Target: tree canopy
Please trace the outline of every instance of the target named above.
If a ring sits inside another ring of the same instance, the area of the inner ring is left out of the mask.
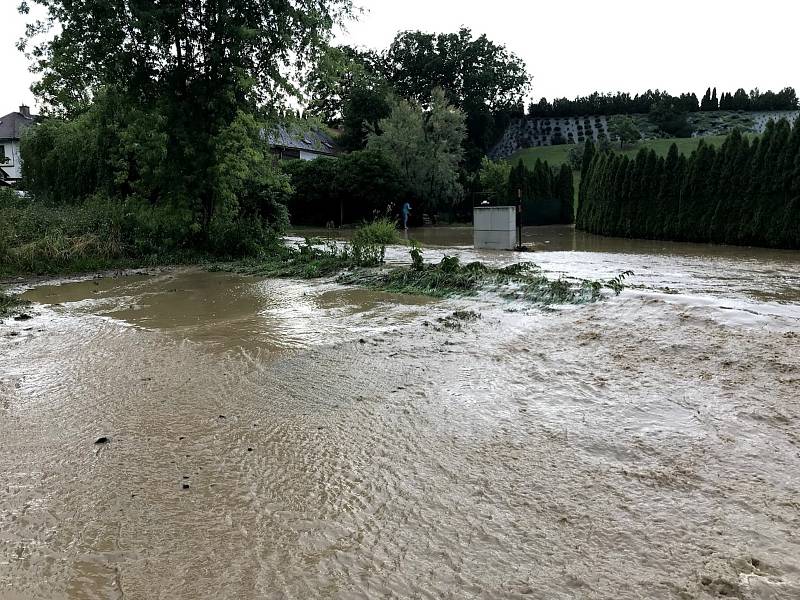
[[[195,102],[213,113],[220,103],[229,110],[231,105],[271,106],[297,92],[292,75],[304,68],[330,34],[331,26],[351,13],[350,0],[228,0],[221,2],[206,0],[162,0],[155,2],[136,0],[87,0],[80,2],[65,0],[24,0],[19,9],[27,14],[30,2],[41,5],[48,11],[48,20],[29,28],[29,39],[33,40],[49,26],[57,23],[60,31],[57,35],[31,48],[35,70],[43,76],[35,89],[41,99],[52,109],[72,110],[80,108],[97,88],[107,86],[123,89],[141,101],[149,101],[172,92],[180,105]]]
[[[299,94],[296,82],[328,42],[332,26],[351,13],[351,0],[160,0],[156,2],[140,0],[25,0],[19,8],[25,14],[31,2],[45,7],[49,18],[28,28],[28,39],[20,44],[34,58],[34,68],[42,77],[33,87],[48,113],[70,117],[92,113],[83,123],[88,140],[100,139],[111,123],[116,135],[102,141],[95,164],[81,164],[101,182],[117,182],[94,191],[113,191],[121,199],[134,195],[156,204],[180,205],[192,213],[191,227],[198,227],[208,240],[213,232],[245,217],[247,202],[243,202],[244,182],[283,186],[272,175],[264,140],[265,118],[279,116],[289,97]],[[32,139],[24,163],[37,164],[37,158],[29,155],[38,148],[44,152],[38,165],[48,164],[44,146]],[[41,42],[40,35],[56,23],[59,31]],[[40,167],[29,167],[32,178],[45,176]],[[259,186],[259,195],[270,196],[269,190]],[[108,166],[107,156],[117,157],[114,166]],[[80,171],[72,176],[86,179]]]
[[[345,46],[330,49],[325,59],[313,73],[308,86],[311,99],[310,109],[330,124],[343,126],[347,146],[364,142],[364,121],[374,128],[382,113],[388,110],[387,97],[392,95],[421,104],[429,103],[433,88],[442,88],[449,102],[465,113],[467,131],[466,148],[472,166],[477,167],[481,157],[499,137],[513,114],[520,116],[524,113],[523,100],[530,87],[530,79],[523,61],[503,46],[490,41],[485,35],[475,37],[470,29],[462,28],[458,33],[440,34],[411,31],[400,32],[386,50],[379,53],[355,49]]]
[[[437,87],[427,102],[428,108],[410,100],[394,100],[391,115],[380,122],[380,130],[372,132],[369,137],[368,148],[382,153],[397,169],[409,190],[432,212],[451,206],[461,199],[463,191],[459,178],[459,167],[463,157],[463,143],[465,135],[464,115],[462,111],[448,103],[443,90]]]
[[[551,102],[544,98],[537,102],[529,104],[528,113],[530,117],[565,117],[591,115],[643,114],[648,112],[654,104],[664,101],[674,105],[680,110],[688,112],[723,110],[765,111],[774,110],[796,110],[798,106],[798,99],[794,88],[787,87],[778,92],[769,91],[762,93],[757,88],[748,93],[743,89],[737,90],[735,94],[725,93],[717,101],[716,90],[709,88],[700,102],[694,93],[685,93],[675,96],[657,89],[634,95],[622,92],[604,94],[597,92],[571,100],[567,98],[556,98]]]
[[[609,124],[609,132],[612,137],[620,142],[620,149],[627,143],[633,143],[642,138],[638,128],[632,119],[627,116],[620,116],[611,120]]]
[[[530,79],[523,61],[504,47],[491,41],[484,35],[474,38],[471,29],[463,28],[456,33],[440,34],[409,31],[399,33],[391,44],[384,56],[385,70],[388,78],[402,97],[424,102],[430,96],[432,87],[441,87],[445,92],[449,101],[466,112],[482,108],[493,112],[512,109],[521,103],[530,86]]]

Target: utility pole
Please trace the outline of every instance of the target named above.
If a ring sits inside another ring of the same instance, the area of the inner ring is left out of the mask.
[[[517,236],[518,240],[517,249],[520,250],[522,249],[522,230],[523,226],[522,219],[522,191],[520,187],[517,194],[518,198],[517,207]]]

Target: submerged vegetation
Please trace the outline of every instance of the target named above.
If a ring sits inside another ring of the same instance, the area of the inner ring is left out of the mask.
[[[607,289],[618,295],[624,288],[624,280],[632,274],[629,270],[608,281],[558,278],[552,279],[543,274],[541,268],[533,263],[517,263],[502,267],[493,267],[480,262],[462,264],[457,256],[444,256],[439,263],[426,263],[419,247],[413,243],[410,251],[411,265],[387,267],[384,264],[386,245],[376,241],[375,233],[379,228],[373,224],[361,228],[350,243],[306,239],[304,243],[294,247],[284,247],[281,252],[262,260],[213,265],[212,270],[228,270],[251,275],[308,279],[325,277],[334,278],[339,284],[360,286],[395,293],[422,295],[440,298],[474,295],[482,291],[495,292],[508,299],[520,300],[539,305],[568,304],[579,304],[597,301],[603,297],[603,290]]]
[[[580,304],[600,300],[603,288],[611,288],[607,282],[597,281],[562,279],[549,279],[534,263],[519,263],[504,267],[492,267],[476,261],[463,266],[457,257],[446,256],[437,264],[424,264],[420,267],[399,267],[387,270],[359,270],[343,272],[336,280],[341,283],[356,285],[397,293],[425,295],[435,297],[445,297],[473,295],[481,291],[494,291],[509,299],[521,300],[540,305],[565,304]]]
[[[9,317],[12,317],[19,314],[21,309],[29,305],[29,302],[14,295],[10,295],[0,292],[0,322]]]
[[[306,238],[305,243],[295,246],[276,246],[268,253],[259,258],[246,259],[230,265],[213,265],[211,270],[234,270],[241,273],[273,277],[293,277],[305,279],[334,276],[347,269],[377,267],[384,263],[386,246],[399,240],[394,223],[387,219],[381,219],[371,223],[365,224],[357,229],[350,243],[340,243],[334,240],[325,240]]]

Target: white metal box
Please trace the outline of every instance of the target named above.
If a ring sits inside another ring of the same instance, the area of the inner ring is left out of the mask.
[[[474,248],[481,249],[514,250],[517,244],[516,223],[516,206],[497,206],[493,207],[474,207]]]

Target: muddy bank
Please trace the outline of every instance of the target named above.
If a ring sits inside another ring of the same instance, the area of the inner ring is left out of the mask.
[[[800,411],[800,343],[797,308],[743,292],[727,297],[685,286],[667,294],[652,284],[601,304],[544,312],[482,300],[419,302],[324,284],[260,281],[228,275],[189,273],[183,277],[84,283],[31,291],[36,301],[49,304],[28,327],[0,332],[0,473],[0,597],[7,598],[517,598],[797,598],[800,591],[800,438],[796,426]],[[473,310],[482,316],[455,329],[439,326],[457,310]],[[659,280],[670,281],[687,265],[677,264]]]

